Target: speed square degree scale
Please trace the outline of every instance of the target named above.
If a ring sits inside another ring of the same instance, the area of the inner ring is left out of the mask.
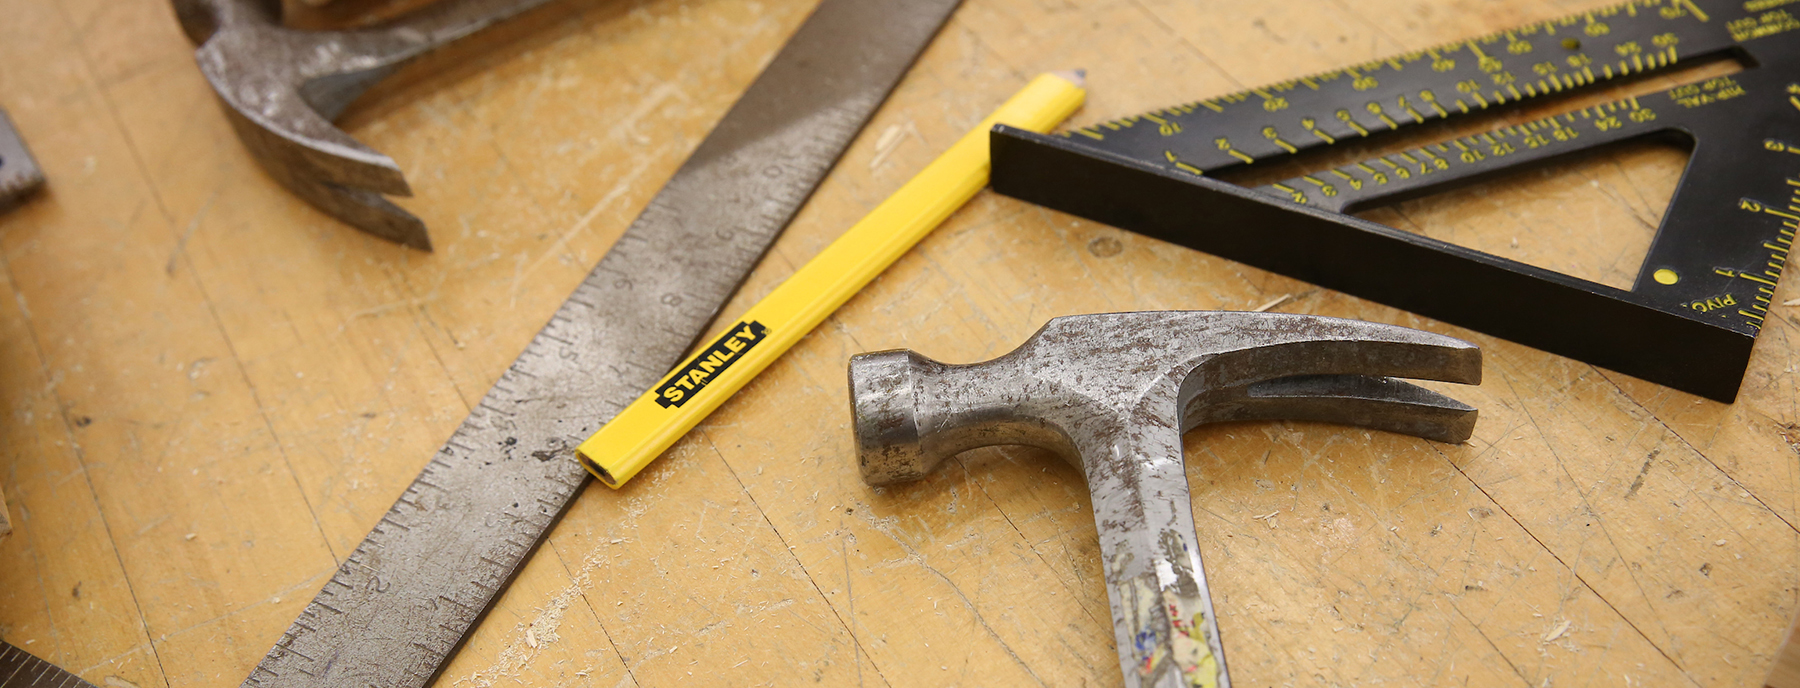
[[[992,135],[993,187],[1003,194],[1556,353],[1722,402],[1734,401],[1800,223],[1800,30],[1800,0],[1639,0],[1226,96],[1201,100],[1054,135],[996,127]],[[1344,213],[1457,188],[1615,143],[1660,137],[1691,145],[1691,157],[1630,290],[1623,290],[1392,228]],[[1743,71],[1327,169],[1252,189],[1211,178],[1221,172],[1378,135],[1723,57],[1736,59]]]

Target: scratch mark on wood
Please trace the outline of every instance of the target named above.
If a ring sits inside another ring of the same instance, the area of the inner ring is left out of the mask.
[[[1646,457],[1644,462],[1640,470],[1635,479],[1624,496],[1625,499],[1630,499],[1634,497],[1644,484],[1648,472],[1661,449],[1657,448],[1652,450]]]
[[[185,246],[212,205],[218,194],[217,188],[208,197],[190,221],[176,244],[166,264],[165,273],[169,276],[174,276],[181,256],[184,252]]]

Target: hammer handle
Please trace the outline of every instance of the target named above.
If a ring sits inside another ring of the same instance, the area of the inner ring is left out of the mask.
[[[1076,441],[1092,496],[1120,663],[1127,688],[1230,688],[1216,616],[1199,555],[1179,427],[1165,424],[1122,426],[1096,418],[1090,432],[1078,433]],[[1174,417],[1175,408],[1158,409],[1159,417]]]

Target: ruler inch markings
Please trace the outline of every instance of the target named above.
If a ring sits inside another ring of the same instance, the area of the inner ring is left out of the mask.
[[[410,529],[373,530],[298,619],[244,682],[246,687],[316,686],[422,688],[436,676],[586,484],[588,474],[572,458],[573,447],[672,367],[698,338],[958,5],[959,0],[890,3],[883,0],[824,0],[547,323],[380,521],[404,522]],[[500,515],[514,503],[531,503],[528,513]]]
[[[63,669],[4,641],[0,641],[0,674],[5,675],[0,681],[0,688],[96,688],[94,685]]]

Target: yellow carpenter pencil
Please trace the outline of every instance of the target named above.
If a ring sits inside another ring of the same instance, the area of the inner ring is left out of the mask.
[[[623,485],[955,211],[987,184],[990,170],[988,131],[997,123],[1040,132],[1047,131],[1071,115],[1085,99],[1080,76],[1072,72],[1040,75],[870,213],[749,310],[721,336],[697,352],[578,447],[577,457],[589,471],[612,488]]]

